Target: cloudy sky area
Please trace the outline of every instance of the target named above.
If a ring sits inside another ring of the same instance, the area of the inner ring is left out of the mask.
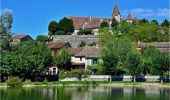
[[[125,18],[127,17],[128,13],[130,13],[136,18],[145,18],[150,20],[155,19],[161,22],[165,19],[169,19],[170,13],[169,4],[169,0],[0,0],[1,11],[3,9],[10,9],[12,10],[14,19],[12,31],[13,32],[17,34],[28,34],[35,38],[37,35],[42,34],[47,34],[48,30],[48,24],[53,20],[59,21],[62,18],[66,16],[83,16],[102,17],[111,17],[112,12],[115,4],[117,3],[119,7],[122,17]]]

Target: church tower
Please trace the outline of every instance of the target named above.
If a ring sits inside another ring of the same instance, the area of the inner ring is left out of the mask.
[[[114,6],[113,14],[112,12],[112,18],[115,18],[119,23],[121,19],[121,17],[120,12],[117,4]]]

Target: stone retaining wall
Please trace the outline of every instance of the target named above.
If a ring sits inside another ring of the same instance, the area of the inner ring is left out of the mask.
[[[72,47],[75,48],[73,47],[78,47],[81,42],[82,41],[83,41],[87,44],[89,44],[94,43],[92,42],[98,43],[98,36],[96,35],[52,35],[51,38],[53,38],[53,41],[60,41],[69,42]]]

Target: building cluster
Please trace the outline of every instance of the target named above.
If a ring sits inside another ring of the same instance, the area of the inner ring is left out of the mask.
[[[92,29],[92,33],[93,31],[94,35],[97,35],[99,27],[100,27],[100,25],[103,21],[108,23],[109,27],[110,25],[111,27],[112,19],[116,19],[118,23],[119,22],[120,23],[125,21],[130,23],[134,22],[138,22],[142,19],[137,19],[133,17],[132,16],[130,13],[128,14],[127,18],[122,18],[121,13],[120,13],[118,5],[116,4],[113,11],[112,16],[113,17],[107,18],[103,18],[87,17],[73,16],[69,16],[68,18],[73,20],[74,30],[74,31],[73,35],[77,35],[77,34],[80,30],[81,29]]]

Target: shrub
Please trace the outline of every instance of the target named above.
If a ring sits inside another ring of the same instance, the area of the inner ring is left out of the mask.
[[[90,71],[89,70],[75,69],[74,70],[68,71],[59,71],[59,78],[62,79],[67,78],[76,77],[80,79],[82,78],[80,77],[88,77],[86,76],[90,75]]]
[[[89,44],[89,46],[96,46],[96,42],[92,42],[94,43]]]
[[[7,81],[6,82],[8,86],[13,87],[18,87],[22,86],[22,79],[21,79],[18,77],[9,77]]]
[[[88,70],[89,70],[94,74],[98,74],[96,75],[101,74],[102,74],[102,66],[99,64],[95,64],[87,66]]]
[[[25,84],[31,84],[32,83],[31,80],[27,79],[26,79],[24,83]]]
[[[86,42],[82,41],[81,42],[79,45],[79,47],[83,47],[86,46]]]
[[[93,33],[92,34],[92,29],[80,29],[80,32],[79,30],[78,35],[92,35]]]

